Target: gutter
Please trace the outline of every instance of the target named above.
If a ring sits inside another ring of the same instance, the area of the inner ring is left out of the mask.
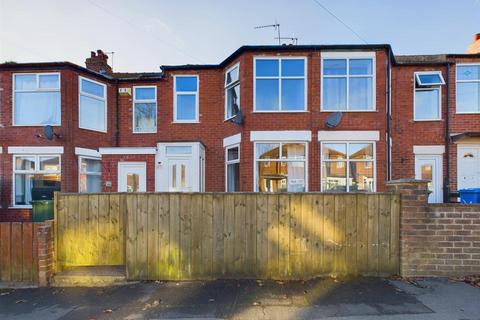
[[[387,126],[386,130],[387,142],[386,140],[387,151],[386,155],[387,159],[387,172],[386,176],[388,181],[392,180],[391,179],[391,56],[392,54],[390,50],[389,51],[387,57],[386,80],[387,78],[386,91],[386,126]]]

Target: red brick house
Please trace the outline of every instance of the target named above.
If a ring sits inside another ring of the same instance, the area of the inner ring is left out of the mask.
[[[480,54],[424,56],[395,56],[389,45],[304,45],[298,46],[243,46],[217,65],[194,65],[162,66],[159,73],[114,73],[107,63],[107,56],[99,50],[86,60],[86,68],[68,62],[0,64],[0,220],[29,220],[32,188],[58,186],[65,192],[170,191],[248,191],[271,192],[332,191],[386,191],[385,182],[390,179],[419,177],[432,179],[433,202],[448,201],[451,193],[462,187],[480,186],[480,147],[478,139],[480,127]],[[55,134],[50,141],[43,134],[44,125],[51,125]]]

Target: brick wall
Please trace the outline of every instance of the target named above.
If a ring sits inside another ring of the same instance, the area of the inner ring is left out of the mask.
[[[427,182],[419,180],[398,180],[387,183],[388,191],[400,192],[402,196],[402,203],[400,227],[400,249],[401,275],[406,277],[423,276],[457,276],[480,273],[480,205],[444,204],[427,204]]]

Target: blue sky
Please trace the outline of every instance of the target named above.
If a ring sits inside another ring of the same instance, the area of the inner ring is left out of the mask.
[[[312,0],[243,0],[183,0],[139,0],[135,1],[119,0],[0,0],[0,62],[13,60],[18,62],[51,61],[69,61],[82,65],[91,50],[115,51],[113,68],[117,71],[157,71],[161,64],[218,63],[240,46],[246,44],[275,44],[273,29],[254,30],[254,26],[280,22],[282,35],[299,37],[299,44],[356,44],[362,42],[355,34],[340,23]],[[391,43],[395,54],[464,53],[468,44],[472,42],[473,34],[480,31],[480,0],[384,0],[317,0],[352,28],[369,43]]]

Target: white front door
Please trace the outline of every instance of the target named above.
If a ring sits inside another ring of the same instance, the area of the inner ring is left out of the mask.
[[[146,162],[118,162],[118,192],[146,192]]]
[[[168,190],[171,192],[191,192],[192,190],[191,178],[190,165],[190,159],[168,159],[168,182],[169,180]]]
[[[442,180],[442,155],[416,155],[415,160],[415,175],[416,179],[426,180],[430,180],[428,187],[431,193],[430,194],[428,200],[429,203],[439,203],[443,201],[442,188],[443,183]]]
[[[468,188],[480,188],[480,146],[457,145],[458,150],[457,157],[458,155],[457,166],[457,178],[458,190]]]

